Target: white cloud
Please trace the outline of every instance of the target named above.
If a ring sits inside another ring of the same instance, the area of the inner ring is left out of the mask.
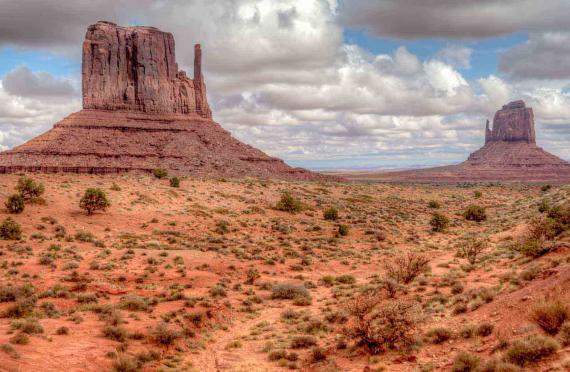
[[[485,118],[492,118],[494,111],[511,99],[524,98],[535,110],[538,129],[547,148],[560,151],[570,134],[565,132],[564,124],[570,122],[569,99],[559,84],[540,90],[533,84],[508,80],[494,75],[469,82],[458,69],[469,67],[471,51],[467,48],[454,46],[443,49],[433,59],[422,61],[403,46],[390,53],[373,54],[355,45],[344,44],[337,12],[346,11],[346,6],[338,6],[334,0],[285,0],[277,2],[269,0],[172,1],[146,0],[143,7],[133,0],[127,0],[95,12],[96,17],[124,23],[127,14],[139,24],[149,24],[174,33],[177,46],[177,58],[181,66],[192,66],[194,42],[202,42],[207,84],[215,119],[239,138],[270,153],[290,161],[314,161],[329,165],[350,163],[354,165],[404,162],[418,164],[429,162],[458,162],[483,142]],[[53,103],[53,96],[9,95],[6,89],[0,88],[0,146],[12,146],[42,132],[64,116],[80,107],[80,102],[73,96],[65,96]],[[90,5],[83,1],[73,1],[65,14],[78,13],[79,21],[71,20],[65,38],[57,28],[62,20],[53,14],[31,31],[22,29],[28,24],[38,20],[22,10],[23,20],[0,26],[0,41],[39,47],[57,46],[78,54],[87,23],[96,22],[84,14]],[[481,21],[480,10],[471,8],[476,19],[459,25],[465,11],[448,2],[450,10],[441,14],[442,21],[430,10],[425,10],[428,19],[448,22],[453,38],[469,31],[477,19]],[[506,3],[482,0],[481,8],[493,12],[488,20],[504,19],[504,33],[521,25],[521,19],[503,12]],[[406,10],[402,3],[409,5],[429,2],[380,2],[398,8],[394,16]],[[46,0],[47,14],[58,7],[59,1]],[[410,29],[411,33],[422,31],[424,20],[415,18],[417,24]],[[12,8],[27,5],[20,1],[0,0],[0,4],[9,2]],[[490,30],[479,31],[486,34],[502,32],[496,25],[489,25]],[[528,14],[540,10],[541,5],[530,5]],[[440,9],[441,2],[429,0],[433,8]],[[49,37],[35,33],[52,32]],[[45,83],[41,78],[35,89]],[[24,33],[14,37],[19,29]],[[8,28],[10,33],[1,33]]]
[[[471,56],[473,52],[473,49],[462,46],[449,46],[439,50],[436,54],[436,58],[441,60],[446,63],[457,68],[467,69],[471,67]]]

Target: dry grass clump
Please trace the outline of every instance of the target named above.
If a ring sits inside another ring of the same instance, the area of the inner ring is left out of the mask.
[[[481,360],[478,356],[465,352],[459,352],[455,357],[453,362],[452,371],[455,372],[471,372],[478,371]]]
[[[563,324],[570,319],[570,304],[558,298],[551,298],[539,302],[533,306],[530,312],[530,319],[543,329],[547,333],[551,335],[557,334],[560,330]]]
[[[307,288],[302,285],[297,285],[289,283],[279,283],[281,284],[276,284],[271,287],[271,299],[291,299],[306,298],[310,298],[310,294]]]
[[[531,336],[526,339],[515,341],[505,353],[505,360],[510,363],[523,367],[537,362],[554,354],[560,347],[558,343],[553,338],[542,336]]]

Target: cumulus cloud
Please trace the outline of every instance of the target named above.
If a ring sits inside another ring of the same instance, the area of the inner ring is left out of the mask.
[[[467,69],[471,67],[471,56],[473,52],[473,49],[461,46],[449,46],[439,50],[436,54],[436,58],[437,58],[457,68]]]
[[[43,18],[33,1],[25,0],[0,0],[0,42],[25,47],[62,49],[78,60],[86,26],[100,19],[126,24],[150,24],[175,34],[177,61],[190,72],[193,59],[193,43],[202,42],[206,81],[215,119],[237,137],[274,155],[295,163],[336,165],[345,164],[373,166],[379,162],[417,164],[461,161],[483,141],[485,119],[491,117],[496,109],[511,99],[523,98],[536,108],[538,128],[546,130],[543,137],[547,145],[560,150],[559,143],[570,136],[562,133],[563,123],[570,120],[568,99],[560,86],[550,86],[548,91],[493,75],[474,81],[465,78],[459,70],[470,67],[470,48],[452,45],[439,51],[432,59],[422,60],[402,46],[389,53],[375,54],[344,42],[339,16],[346,22],[386,36],[409,37],[447,35],[452,38],[495,35],[526,27],[542,30],[544,23],[534,16],[539,12],[548,18],[551,11],[536,2],[527,0],[513,1],[461,1],[373,1],[355,0],[338,4],[335,0],[192,0],[129,0],[117,1],[103,0],[95,5],[83,0],[65,2],[65,8],[60,0],[45,0]],[[68,89],[76,83],[20,68],[5,75],[0,92],[0,146],[10,147],[40,133],[67,114],[80,108],[79,98]],[[551,27],[567,27],[552,17]],[[519,10],[525,6],[529,17],[520,17]],[[375,19],[376,9],[389,10],[388,15],[382,13]],[[5,14],[20,15],[16,23]],[[362,22],[364,15],[375,22]],[[562,3],[556,0],[550,6]]]
[[[529,40],[525,43],[517,46],[503,53],[500,60],[499,69],[513,79],[570,79],[570,32],[548,32],[539,34],[535,33],[531,34]]]
[[[373,35],[408,39],[432,37],[457,38],[476,38],[497,36],[525,30],[539,31],[552,30],[570,30],[570,25],[567,21],[568,0],[551,0],[547,1],[525,0],[425,0],[352,0],[344,4],[341,19],[346,26],[366,29]]]
[[[70,80],[66,79],[57,78],[48,73],[44,72],[35,73],[25,66],[20,66],[6,74],[3,79],[3,86],[6,92],[10,94],[25,97],[70,97],[77,94]]]

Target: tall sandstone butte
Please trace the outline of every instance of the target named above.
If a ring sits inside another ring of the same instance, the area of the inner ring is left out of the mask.
[[[494,116],[492,129],[487,121],[485,131],[485,143],[483,147],[471,154],[465,162],[455,165],[407,171],[391,172],[376,174],[356,174],[354,178],[390,181],[451,182],[478,181],[516,181],[539,182],[565,182],[570,181],[570,164],[554,155],[547,152],[536,145],[536,140],[533,110],[525,105],[524,101],[519,100],[504,105]]]
[[[151,27],[122,27],[109,22],[100,21],[88,28],[83,45],[82,72],[83,110],[72,114],[55,124],[51,130],[11,150],[0,153],[0,173],[27,171],[93,173],[149,172],[157,168],[164,168],[175,174],[203,177],[243,177],[247,176],[302,180],[333,180],[337,179],[298,168],[291,168],[282,161],[237,140],[212,120],[212,113],[208,104],[201,62],[202,51],[200,45],[195,45],[194,78],[189,78],[184,71],[179,70],[176,61],[173,35]]]

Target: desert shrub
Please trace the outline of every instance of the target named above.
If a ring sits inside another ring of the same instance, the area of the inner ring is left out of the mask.
[[[96,303],[98,300],[96,294],[92,293],[82,293],[78,294],[76,299],[78,303],[87,304],[92,303]]]
[[[372,295],[363,294],[356,297],[348,303],[347,309],[351,317],[351,321],[345,331],[348,336],[356,339],[358,344],[366,347],[373,355],[384,351],[387,349],[402,348],[408,348],[413,342],[417,323],[419,318],[418,307],[415,303],[411,302],[396,300],[392,300],[384,301],[380,303],[377,297]]]
[[[462,338],[467,339],[472,338],[475,334],[478,328],[471,324],[466,324],[468,325],[463,326],[460,331],[459,334]]]
[[[272,286],[271,291],[271,299],[288,299],[309,298],[311,297],[309,291],[302,285],[298,285],[287,283],[277,284]]]
[[[431,218],[429,222],[432,228],[432,231],[437,232],[443,232],[449,225],[449,218],[446,216],[440,213],[434,213]]]
[[[566,321],[561,327],[559,332],[560,340],[563,346],[567,346],[570,345],[570,321]]]
[[[158,169],[154,169],[153,172],[154,177],[159,178],[157,179],[162,179],[167,177],[168,176],[168,172],[166,169],[160,168],[156,168]]]
[[[159,323],[152,332],[151,337],[152,340],[159,345],[166,346],[172,345],[181,335],[177,332],[169,328],[166,323]]]
[[[521,368],[511,363],[503,361],[497,358],[493,358],[488,361],[484,364],[480,370],[480,372],[520,372]]]
[[[215,232],[219,234],[223,235],[229,232],[229,222],[225,220],[220,220],[216,222],[216,225]]]
[[[345,274],[343,275],[337,276],[335,279],[336,282],[342,284],[354,284],[356,283],[356,279],[353,275]]]
[[[531,336],[523,340],[516,340],[506,352],[505,355],[505,360],[519,366],[526,366],[530,364],[535,363],[555,353],[559,348],[558,344],[553,338],[542,336]]]
[[[329,207],[331,208],[327,208],[323,213],[324,220],[335,221],[338,219],[338,210],[335,208],[333,207]]]
[[[260,274],[258,269],[253,267],[250,267],[247,271],[246,276],[247,276],[245,284],[253,285],[255,281],[256,280],[260,278]]]
[[[105,210],[110,206],[110,202],[107,197],[106,193],[100,188],[88,188],[85,192],[81,199],[79,204],[80,208],[86,210],[89,216],[95,211],[98,210]]]
[[[549,299],[544,301],[539,302],[532,307],[530,314],[530,319],[539,326],[547,333],[551,335],[557,334],[564,323],[570,319],[570,304],[558,299]]]
[[[477,198],[481,198],[482,196],[482,192],[478,190],[474,191],[474,197]]]
[[[554,219],[549,217],[541,216],[532,218],[527,225],[527,234],[528,238],[533,239],[543,239],[548,240],[552,239],[561,233],[564,229],[562,225]]]
[[[8,285],[10,286],[0,286],[0,302],[7,302],[14,301],[20,298],[28,297],[32,295],[34,291],[34,287],[30,284],[25,284],[19,287]]]
[[[467,259],[470,264],[473,265],[477,262],[478,257],[483,253],[486,248],[486,242],[480,239],[471,238],[461,242],[458,253],[459,256]]]
[[[395,297],[400,286],[399,285],[397,281],[392,278],[385,278],[380,281],[380,288],[386,291],[387,295],[390,299]]]
[[[441,203],[440,202],[435,200],[432,200],[428,202],[428,207],[434,209],[439,209],[441,207]]]
[[[428,331],[425,336],[427,341],[434,344],[440,344],[452,338],[453,334],[449,329],[442,327],[437,327]]]
[[[478,371],[480,363],[480,359],[478,356],[465,352],[459,352],[455,357],[453,362],[452,371],[455,372],[471,372]]]
[[[122,353],[118,353],[120,354],[113,360],[112,369],[113,372],[140,372],[141,368],[138,362],[133,358],[129,356]]]
[[[14,214],[18,214],[23,212],[25,207],[24,198],[19,194],[14,194],[10,196],[9,196],[6,202],[5,201],[5,206],[8,212]]]
[[[411,282],[419,275],[425,272],[429,269],[429,260],[426,256],[412,252],[408,252],[394,258],[392,262],[388,262],[385,266],[387,276],[399,283],[407,284]]]
[[[486,323],[482,323],[478,326],[476,331],[477,335],[484,337],[490,336],[492,333],[494,329],[494,325],[492,323],[484,322]]]
[[[343,236],[347,236],[349,232],[350,229],[348,225],[340,224],[338,227],[338,235]]]
[[[29,336],[24,333],[19,333],[9,339],[9,342],[13,344],[21,345],[25,345],[29,343]]]
[[[316,363],[319,362],[326,360],[327,357],[325,352],[322,348],[318,347],[316,347],[312,349],[311,354],[311,360]]]
[[[551,247],[547,242],[541,239],[535,239],[532,238],[528,239],[524,239],[523,241],[516,243],[512,247],[512,249],[528,257],[536,258],[542,256],[550,251]]]
[[[36,181],[31,178],[27,177],[21,177],[18,181],[16,187],[17,192],[23,197],[25,201],[33,200],[40,197],[44,193],[45,189],[44,185],[41,183]]]
[[[127,336],[128,334],[126,330],[118,326],[108,325],[106,325],[103,329],[103,336],[109,339],[120,342],[123,342],[127,340]]]
[[[301,201],[294,197],[291,193],[286,191],[282,193],[280,200],[275,207],[278,210],[283,211],[291,213],[296,213],[302,211],[303,207]]]
[[[37,299],[35,296],[29,296],[31,297],[19,298],[16,303],[9,307],[2,313],[2,317],[15,318],[21,318],[32,314],[36,305]]]
[[[176,188],[180,187],[180,179],[177,177],[171,177],[169,183],[170,181],[170,186]]]
[[[304,335],[299,335],[301,336],[296,336],[291,340],[291,344],[290,347],[294,349],[309,348],[307,347],[313,346],[317,344],[317,340],[314,336]]]
[[[487,219],[485,208],[481,206],[477,205],[471,205],[464,211],[463,215],[466,220],[479,222],[483,221]]]
[[[0,239],[7,240],[20,240],[22,235],[21,226],[15,221],[9,217],[4,219],[0,226]]]
[[[31,318],[20,321],[15,321],[11,324],[13,329],[17,329],[24,333],[29,334],[40,334],[44,332],[44,330],[42,326],[37,319]]]
[[[69,328],[64,326],[60,326],[56,331],[56,334],[59,335],[68,335],[69,333]]]
[[[131,311],[146,311],[150,306],[150,302],[147,298],[139,296],[135,294],[128,294],[121,298],[118,307],[121,309]]]
[[[548,200],[544,199],[540,201],[540,202],[538,205],[538,210],[540,213],[544,213],[549,212],[551,208],[549,203]]]

